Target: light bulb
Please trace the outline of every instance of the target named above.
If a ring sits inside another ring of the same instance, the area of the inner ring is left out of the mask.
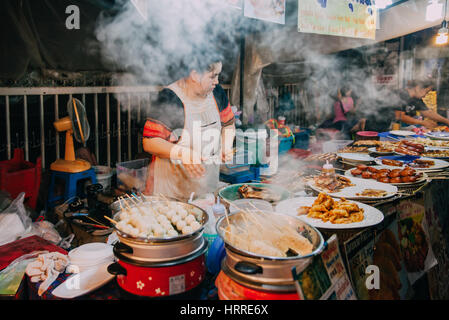
[[[449,39],[448,33],[448,29],[444,29],[447,31],[443,32],[439,32],[436,38],[436,44],[439,45],[447,44],[448,42],[448,37]],[[442,30],[441,28],[440,31]]]
[[[438,2],[440,1],[438,0],[430,0],[426,10],[426,21],[434,21],[438,20],[442,18],[443,10],[443,4]]]

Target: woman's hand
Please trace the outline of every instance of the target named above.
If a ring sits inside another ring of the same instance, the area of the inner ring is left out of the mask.
[[[227,163],[231,161],[232,161],[234,154],[234,149],[228,150],[223,149],[222,152],[222,163]]]
[[[421,125],[429,129],[433,129],[433,128],[437,127],[438,124],[434,121],[430,120],[422,120]]]
[[[190,177],[195,178],[200,178],[205,175],[206,171],[204,165],[203,167],[202,163],[204,160],[201,156],[201,155],[194,151],[190,149],[185,149],[182,155],[182,164],[185,170]]]

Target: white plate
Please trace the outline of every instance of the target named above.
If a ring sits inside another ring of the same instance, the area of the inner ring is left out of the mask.
[[[343,229],[362,228],[376,225],[383,221],[384,217],[383,213],[377,209],[371,206],[358,202],[354,201],[360,208],[364,209],[364,218],[362,221],[348,224],[334,224],[330,222],[324,222],[320,219],[307,217],[307,215],[297,215],[297,209],[302,206],[311,206],[317,197],[303,197],[299,198],[292,198],[281,201],[275,208],[275,212],[294,216],[317,228],[330,229]]]
[[[447,151],[447,149],[445,149],[438,147],[426,147],[425,150],[427,151],[442,150]],[[449,157],[429,157],[429,156],[427,157],[432,159],[431,160],[441,159],[448,160],[449,160]]]
[[[416,133],[412,131],[398,130],[392,130],[394,131],[390,131],[389,133],[394,135],[401,136],[409,136],[416,135]]]
[[[399,187],[403,187],[418,184],[424,182],[427,178],[427,174],[426,176],[423,172],[423,176],[419,179],[418,178],[415,182],[405,183],[389,183],[387,184],[397,186]],[[397,169],[403,169],[406,167],[396,167],[381,165],[377,165],[379,166],[372,166],[373,168],[380,169],[390,169],[388,170]],[[345,171],[345,176],[352,178],[350,179],[357,178],[351,174],[351,170],[355,169],[354,168]],[[375,181],[377,180],[371,179],[361,179],[371,181]]]
[[[104,285],[114,278],[114,275],[112,275],[107,271],[107,267],[114,261],[112,260],[100,265],[70,276],[62,283],[56,288],[52,292],[52,294],[57,297],[66,299],[70,299],[81,296],[90,292]],[[74,277],[79,277],[79,286],[78,288],[74,285],[78,282],[75,281]]]
[[[438,140],[442,140],[449,141],[449,132],[432,132],[428,133],[425,133],[424,135],[432,139]]]
[[[417,159],[423,160],[427,160],[434,161],[436,165],[429,167],[431,168],[412,168],[414,169],[421,172],[430,172],[444,169],[445,168],[449,167],[449,162],[437,159],[425,157],[420,157]],[[375,163],[380,166],[382,166],[386,168],[391,170],[394,169],[403,169],[407,167],[405,166],[400,166],[402,167],[394,166],[387,166],[382,164],[382,160],[380,158],[382,157],[379,157],[375,159]]]
[[[367,163],[374,161],[374,158],[373,158],[367,154],[359,153],[338,153],[337,156],[345,160],[352,162],[369,162]]]
[[[371,179],[367,179],[348,177],[354,185],[345,188],[338,192],[331,193],[323,190],[315,186],[313,180],[308,182],[309,187],[318,192],[324,192],[328,194],[333,197],[359,200],[363,199],[378,200],[385,199],[389,198],[393,196],[398,193],[398,188],[392,184],[382,183]],[[375,197],[357,196],[356,193],[360,193],[366,189],[375,189],[387,191],[387,195],[380,197]]]
[[[394,151],[386,152],[380,152],[376,150],[376,147],[373,147],[368,149],[369,152],[381,155],[390,155],[394,153]]]

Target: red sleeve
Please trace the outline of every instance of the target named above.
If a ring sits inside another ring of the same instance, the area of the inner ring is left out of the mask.
[[[228,106],[221,111],[220,112],[220,117],[222,126],[226,126],[230,125],[234,123],[234,115],[231,108],[230,104],[228,104]]]
[[[166,127],[165,125],[158,121],[153,119],[147,119],[144,126],[143,133],[143,138],[154,138],[158,137],[163,139],[166,140],[170,140],[171,130]]]

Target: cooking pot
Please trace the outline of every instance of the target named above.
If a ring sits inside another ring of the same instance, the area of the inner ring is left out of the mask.
[[[301,256],[273,257],[257,254],[237,248],[227,241],[222,230],[226,228],[228,223],[226,217],[223,217],[218,220],[216,226],[217,232],[225,243],[226,257],[222,263],[222,271],[233,280],[238,283],[254,289],[260,290],[282,292],[296,291],[291,268],[295,267],[298,272],[305,269],[312,261],[313,257],[321,253],[325,248],[325,242],[323,236],[317,229],[298,218],[282,214],[274,213],[267,213],[273,215],[278,215],[279,218],[286,219],[290,225],[294,227],[299,233],[310,241],[313,246],[313,251],[309,254]],[[242,212],[229,215],[228,217],[231,224],[235,219],[239,219]]]
[[[135,296],[152,298],[175,297],[179,297],[193,291],[201,285],[205,278],[206,273],[205,256],[207,249],[207,241],[204,240],[200,249],[190,255],[176,260],[151,262],[134,259],[132,256],[126,256],[114,247],[114,254],[118,261],[108,266],[108,272],[117,276],[117,282],[120,288],[131,297]]]
[[[114,223],[114,228],[121,242],[131,247],[136,246],[139,244],[150,244],[148,245],[156,244],[160,245],[165,244],[167,246],[174,241],[178,241],[182,240],[195,238],[198,234],[202,234],[204,227],[208,220],[208,214],[204,210],[197,206],[181,202],[173,199],[168,200],[179,203],[190,210],[194,212],[198,222],[202,225],[200,228],[188,234],[179,235],[175,237],[167,238],[155,238],[157,237],[148,238],[134,237],[118,229]],[[120,206],[128,208],[122,201],[125,201],[122,199],[111,204],[111,209],[115,212],[113,215],[113,219],[118,222],[120,221],[120,213],[122,212]],[[144,202],[138,204],[145,205],[158,203],[162,202],[165,203],[168,201],[161,200],[157,197],[145,197]],[[130,201],[127,201],[129,208],[133,208],[137,206]],[[117,212],[117,205],[119,209]]]

